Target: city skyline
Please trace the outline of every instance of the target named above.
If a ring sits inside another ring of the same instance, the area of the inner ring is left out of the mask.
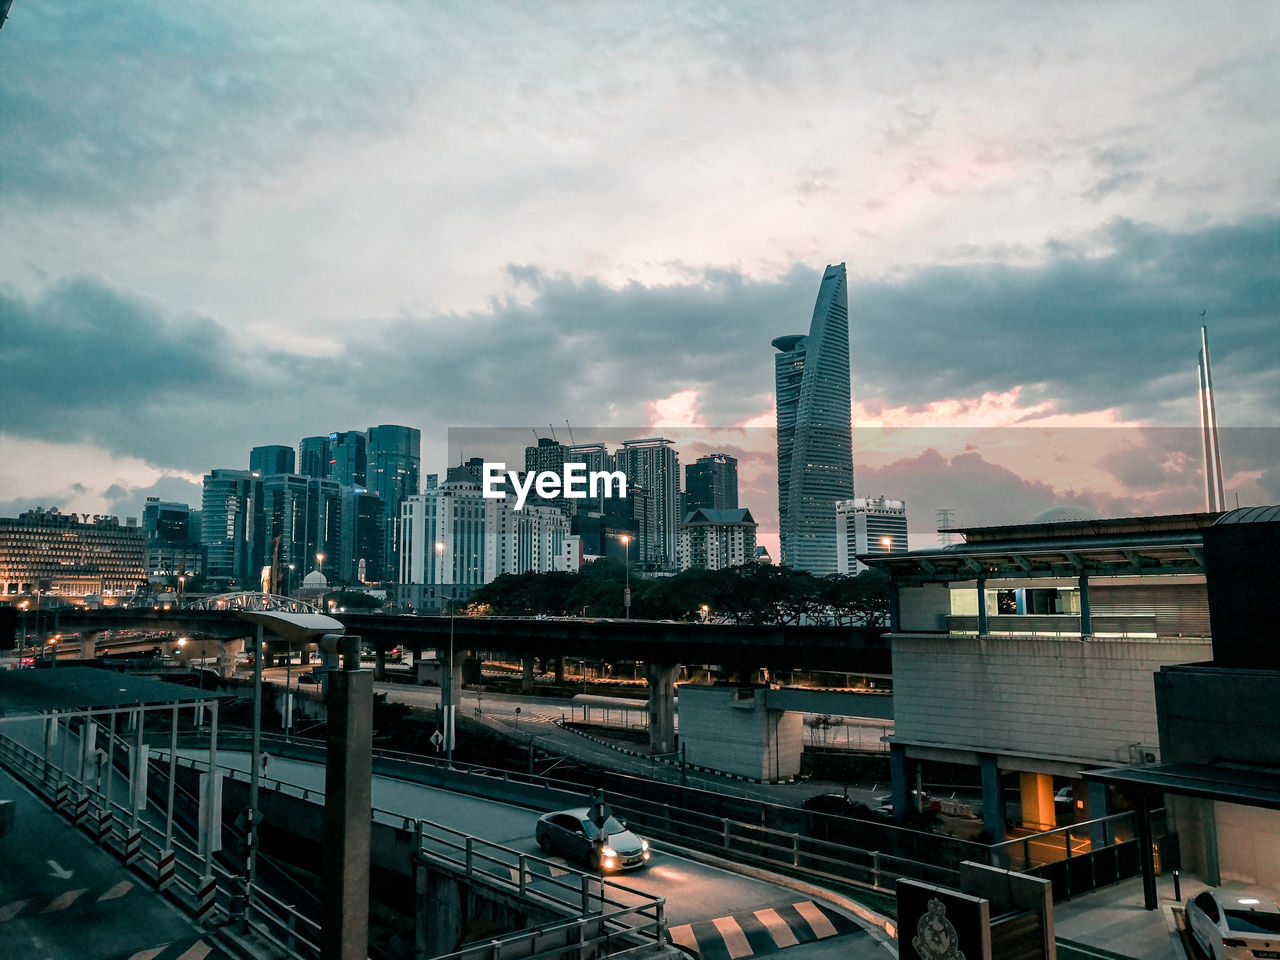
[[[319,430],[394,422],[422,430],[424,464],[452,463],[447,428],[561,420],[667,436],[676,426],[752,430],[774,419],[769,340],[806,322],[821,264],[847,261],[858,495],[904,497],[923,522],[937,505],[958,508],[961,524],[986,520],[974,499],[922,499],[906,485],[979,489],[1019,519],[1042,501],[1137,513],[1196,508],[1199,466],[1160,432],[1196,425],[1195,361],[1202,310],[1211,342],[1227,504],[1280,502],[1280,381],[1269,344],[1280,339],[1275,238],[1280,233],[1279,124],[1266,106],[1278,75],[1280,10],[1255,3],[1041,10],[820,4],[652,12],[620,3],[510,13],[500,5],[422,11],[359,2],[342,17],[317,16],[314,4],[256,11],[252,42],[232,8],[121,7],[108,19],[21,3],[0,36],[0,168],[6,227],[0,234],[1,515],[37,506],[139,516],[146,496],[196,504],[205,471],[244,466],[250,446],[296,443]],[[1074,428],[1052,459],[1012,453],[1014,428]],[[938,432],[896,458],[879,426]],[[771,507],[744,485],[743,501],[765,528]],[[738,455],[746,477],[763,445]]]

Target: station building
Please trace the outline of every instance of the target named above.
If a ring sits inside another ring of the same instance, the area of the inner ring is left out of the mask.
[[[895,728],[890,747],[895,811],[904,811],[931,763],[976,766],[981,786],[984,827],[995,842],[1013,830],[1034,832],[1107,816],[1113,799],[1121,796],[1146,819],[1155,805],[1164,805],[1186,866],[1214,883],[1219,877],[1279,885],[1280,835],[1280,723],[1273,705],[1280,700],[1280,650],[1272,595],[1280,569],[1280,507],[1140,518],[1093,519],[965,529],[963,543],[903,555],[862,558],[890,575]],[[1154,896],[1151,843],[1147,843],[1143,864]]]

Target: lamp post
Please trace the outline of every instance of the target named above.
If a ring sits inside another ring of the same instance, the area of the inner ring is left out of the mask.
[[[178,580],[178,606],[180,610],[183,607],[186,579],[185,575],[179,575]]]
[[[317,567],[317,571],[323,573],[323,563],[326,555],[322,552],[317,552],[316,555]]]
[[[624,600],[625,619],[630,620],[631,594],[629,583],[629,549],[631,538],[629,535],[622,535],[621,539],[624,545],[626,551],[625,558],[625,577]]]
[[[287,566],[288,571],[285,593],[286,596],[292,596],[291,592],[294,575],[295,564],[290,562]]]
[[[446,763],[451,769],[453,756],[455,711],[454,694],[454,607],[450,596],[449,609],[449,639],[448,658],[445,665],[444,683],[442,687],[442,715],[446,752]],[[443,555],[445,544],[441,541],[436,541],[435,548],[437,555],[437,578],[442,604],[444,599],[443,592]]]
[[[884,549],[885,553],[892,553],[892,536],[883,536],[880,541],[880,542]]]

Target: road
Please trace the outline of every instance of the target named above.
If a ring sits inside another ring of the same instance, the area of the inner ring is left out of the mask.
[[[841,912],[779,885],[746,877],[692,860],[660,845],[649,867],[617,878],[623,885],[666,900],[666,914],[673,939],[699,951],[706,960],[724,960],[775,953],[781,944],[789,944],[786,955],[789,960],[883,960],[889,954],[865,931]],[[372,786],[372,805],[397,816],[426,819],[541,859],[542,855],[533,839],[536,811],[375,775]],[[324,766],[275,756],[268,762],[269,778],[320,792],[324,785]],[[248,769],[248,755],[224,751],[219,754],[219,765],[244,771]],[[555,858],[546,858],[568,870],[573,866]],[[181,751],[195,759],[202,759],[199,751]]]
[[[205,939],[192,921],[101,848],[0,768],[0,795],[17,803],[17,824],[14,832],[0,840],[0,954],[6,957],[52,960],[217,960],[228,956]]]

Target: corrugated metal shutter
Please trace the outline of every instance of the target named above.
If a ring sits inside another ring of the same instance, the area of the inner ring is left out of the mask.
[[[1206,637],[1210,635],[1209,612],[1206,586],[1198,584],[1110,587],[1090,584],[1090,604],[1092,617],[1154,617],[1157,635],[1163,637]]]

